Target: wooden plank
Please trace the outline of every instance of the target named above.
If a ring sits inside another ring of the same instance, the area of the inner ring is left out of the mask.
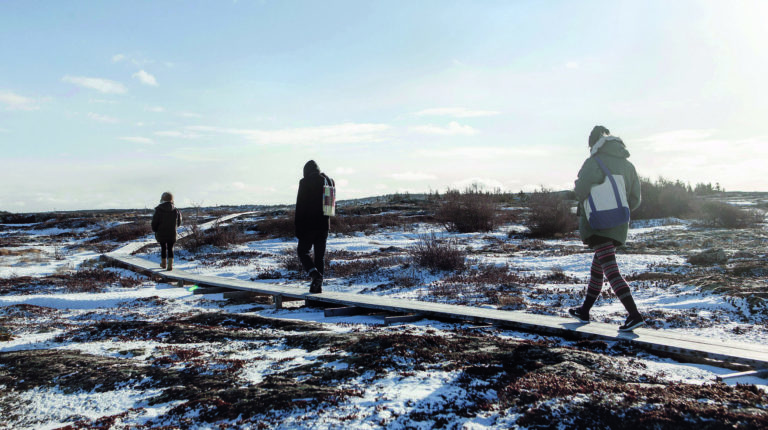
[[[264,295],[261,295],[247,291],[231,290],[223,293],[223,299],[243,299],[254,298],[262,296]]]
[[[717,376],[717,381],[723,381],[729,379],[733,379],[743,377],[754,377],[763,378],[768,376],[768,368],[763,369],[755,370],[750,371],[740,372],[724,375]]]
[[[324,309],[324,315],[327,319],[329,317],[344,316],[348,316],[359,315],[365,312],[366,309],[355,306],[346,306],[344,307],[332,308],[328,308]]]
[[[385,324],[407,323],[412,322],[418,321],[424,319],[424,315],[414,314],[408,314],[410,315],[387,316],[384,317]]]
[[[191,292],[195,295],[209,294],[213,294],[229,292],[235,291],[230,288],[214,287],[202,287],[197,286],[197,287],[190,287]]]

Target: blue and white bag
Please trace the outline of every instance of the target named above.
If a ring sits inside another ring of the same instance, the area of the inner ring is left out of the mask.
[[[624,179],[622,175],[613,175],[598,156],[593,156],[605,175],[605,180],[601,183],[592,187],[589,195],[583,203],[586,217],[591,227],[596,230],[603,230],[612,228],[629,222],[630,218],[630,211],[626,195],[626,188]]]

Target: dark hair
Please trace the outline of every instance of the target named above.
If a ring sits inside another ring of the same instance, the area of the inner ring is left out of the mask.
[[[602,136],[610,134],[610,131],[605,127],[600,125],[596,125],[592,130],[589,136],[589,146],[592,147]]]

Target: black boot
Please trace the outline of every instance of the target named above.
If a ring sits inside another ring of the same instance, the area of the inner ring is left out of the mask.
[[[322,286],[323,278],[321,274],[316,269],[309,273],[312,279],[309,292],[313,294],[322,293]]]

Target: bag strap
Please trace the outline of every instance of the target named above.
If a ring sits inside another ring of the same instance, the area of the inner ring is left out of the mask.
[[[321,174],[321,175],[323,178],[324,182],[324,186],[330,186],[335,187],[335,181],[334,181],[326,175],[325,174]]]
[[[612,174],[612,173],[597,155],[593,156],[596,161],[604,173],[611,183],[617,203],[617,207],[622,207],[622,204],[619,191],[618,186]],[[591,209],[594,210],[594,204],[590,195],[590,201]]]

